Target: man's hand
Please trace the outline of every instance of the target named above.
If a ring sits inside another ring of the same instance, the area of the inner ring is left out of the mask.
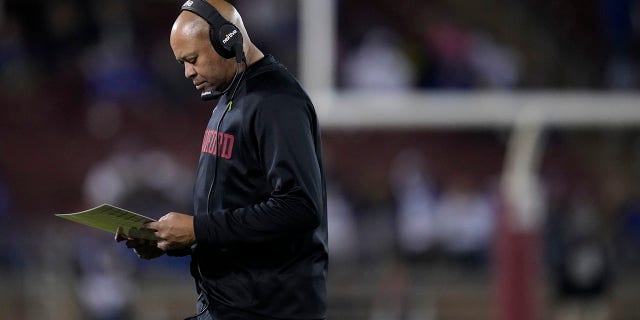
[[[160,239],[157,244],[158,248],[164,251],[173,250],[178,250],[190,247],[195,242],[195,238],[193,226],[193,216],[174,212],[170,212],[162,217],[156,222],[151,222],[146,224],[145,227],[156,231],[155,235]]]
[[[121,228],[119,227],[116,232],[115,237],[116,242],[126,241],[126,246],[133,249],[134,253],[140,258],[145,259],[151,259],[159,257],[163,255],[165,252],[158,248],[157,244],[155,241],[144,239],[139,239],[127,237],[123,234]]]

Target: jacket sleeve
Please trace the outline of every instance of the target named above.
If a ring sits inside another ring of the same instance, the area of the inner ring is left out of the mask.
[[[305,101],[283,96],[274,96],[261,102],[250,124],[253,128],[260,161],[272,190],[267,200],[247,207],[220,211],[194,217],[194,228],[197,242],[217,246],[241,242],[259,242],[273,240],[294,233],[314,229],[320,225],[323,207],[322,175],[315,142],[316,120],[312,107]]]

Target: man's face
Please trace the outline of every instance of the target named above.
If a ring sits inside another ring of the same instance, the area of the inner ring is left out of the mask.
[[[179,24],[178,20],[171,31],[170,44],[177,61],[184,65],[185,77],[191,80],[198,91],[212,90],[221,91],[225,89],[231,81],[235,72],[235,63],[230,59],[226,59],[217,54],[212,46],[208,36],[208,27],[206,31],[201,28],[196,28],[192,25]]]

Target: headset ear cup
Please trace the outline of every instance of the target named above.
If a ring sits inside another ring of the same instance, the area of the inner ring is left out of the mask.
[[[241,41],[237,43],[236,43],[233,48],[234,54],[238,63],[241,63],[244,59],[245,61],[245,54],[244,54],[242,41]]]
[[[234,25],[230,23],[226,23],[219,27],[218,37],[221,44],[224,48],[231,56],[231,57],[235,56],[237,57],[238,52],[236,52],[238,45],[242,48],[243,39],[240,30]]]
[[[233,44],[238,40],[238,37],[242,42],[242,37],[238,29],[233,25],[229,23],[225,23],[219,27],[217,33],[213,26],[210,30],[210,38],[212,45],[217,53],[223,57],[227,59],[233,58],[235,55],[233,48]]]
[[[245,58],[243,47],[243,38],[241,33],[239,29],[234,25],[228,24],[232,27],[229,32],[221,32],[221,34],[224,34],[223,44],[225,49],[229,50],[236,59],[238,63],[242,62]]]
[[[212,27],[210,27],[209,32],[210,41],[213,48],[220,54],[222,53],[218,52],[219,49],[218,48],[219,46],[215,43],[219,42],[218,36],[217,35],[215,31]]]
[[[203,18],[210,26],[210,31],[209,33],[210,41],[215,51],[221,56],[227,59],[235,57],[240,63],[244,58],[242,34],[237,27],[222,17],[216,9],[204,0],[189,0],[182,5],[181,10],[185,10],[190,11]]]

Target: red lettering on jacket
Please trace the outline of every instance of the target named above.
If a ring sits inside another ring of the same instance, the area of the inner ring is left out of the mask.
[[[235,140],[234,136],[230,134],[219,132],[215,130],[206,130],[203,139],[201,150],[201,152],[213,155],[214,156],[218,156],[225,159],[230,159],[232,156],[234,140]]]

